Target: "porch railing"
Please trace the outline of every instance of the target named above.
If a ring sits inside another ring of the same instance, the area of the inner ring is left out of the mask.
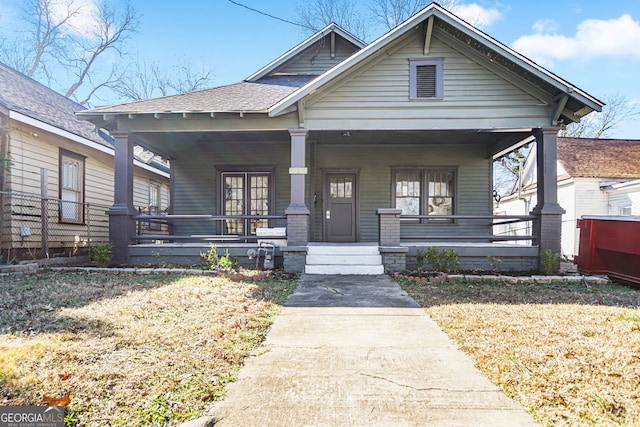
[[[148,232],[144,234],[138,234],[132,238],[138,242],[147,241],[204,241],[211,242],[215,241],[234,242],[254,242],[260,239],[272,240],[277,239],[283,239],[283,236],[275,236],[246,234],[242,235],[236,234],[173,234],[173,227],[176,221],[213,222],[223,222],[229,220],[254,220],[258,221],[267,220],[270,222],[270,228],[279,221],[284,221],[281,226],[286,227],[286,215],[192,215],[171,214],[167,215],[135,215],[131,218],[138,223],[143,222],[150,224],[154,224],[167,225],[170,232],[167,234],[152,234]],[[217,230],[217,226],[213,227]]]
[[[454,241],[488,241],[493,242],[520,241],[526,244],[527,242],[532,243],[536,239],[532,232],[532,223],[536,218],[536,216],[528,215],[401,215],[401,240],[431,240]],[[402,233],[402,226],[406,224],[410,221],[420,222],[424,224],[436,224],[440,221],[459,221],[457,220],[474,221],[487,221],[487,230],[491,233],[473,235],[465,234],[445,234],[432,232],[430,233],[406,235]],[[517,224],[521,225],[514,227]]]

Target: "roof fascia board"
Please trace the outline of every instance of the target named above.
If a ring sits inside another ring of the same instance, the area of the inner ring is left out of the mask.
[[[75,134],[51,125],[32,118],[16,111],[10,111],[9,118],[37,128],[75,142],[90,148],[100,151],[113,157],[114,155],[114,149],[102,145]],[[134,160],[134,164],[140,167],[163,177],[169,178],[169,174],[165,172],[152,167],[138,160]]]
[[[359,48],[364,48],[367,44],[351,34],[333,22],[289,50],[279,57],[245,79],[247,81],[255,81],[263,77],[272,71],[297,55],[332,32],[336,33]]]
[[[134,165],[160,176],[161,176],[168,179],[170,178],[170,174],[166,172],[156,168],[155,167],[138,160],[134,159]]]
[[[113,155],[113,149],[110,148],[73,133],[49,124],[43,122],[21,113],[14,111],[10,111],[10,118],[45,131],[73,141],[93,149],[109,154]]]
[[[514,73],[511,73],[492,63],[487,61],[485,57],[476,51],[468,49],[467,45],[456,39],[447,38],[447,39],[436,36],[441,42],[471,59],[477,64],[482,67],[497,75],[506,81],[518,87],[537,99],[542,102],[548,103],[552,102],[552,95],[535,86],[521,77]]]
[[[447,11],[443,9],[439,8],[442,13],[437,16],[444,21],[461,30],[466,30],[476,36],[479,40],[492,49],[504,55],[508,59],[526,69],[530,68],[536,75],[564,92],[570,92],[570,96],[576,98],[595,110],[599,111],[604,104],[597,99],[558,76],[552,73],[536,63],[481,31]]]
[[[635,190],[640,189],[640,179],[635,179],[629,181],[618,183],[602,185],[600,189],[606,192],[612,192],[620,190]]]
[[[520,54],[516,52],[452,14],[435,3],[431,3],[430,5],[397,27],[390,31],[339,64],[330,69],[320,76],[294,92],[270,108],[269,116],[277,116],[285,108],[324,84],[345,70],[377,52],[387,44],[401,36],[416,25],[433,15],[439,18],[462,31],[469,33],[491,48],[502,54],[510,60],[526,69],[531,70],[534,74],[562,91],[567,93],[595,110],[599,112],[604,104],[600,101],[562,79]]]

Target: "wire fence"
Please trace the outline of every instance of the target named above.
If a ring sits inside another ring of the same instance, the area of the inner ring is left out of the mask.
[[[109,241],[109,232],[107,211],[109,206],[96,204],[82,203],[66,200],[41,197],[18,193],[0,192],[2,211],[0,219],[0,254],[4,262],[32,259],[39,259],[57,256],[66,256],[87,255],[95,243]]]

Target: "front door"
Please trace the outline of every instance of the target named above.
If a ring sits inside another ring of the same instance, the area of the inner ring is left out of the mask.
[[[357,226],[356,221],[356,204],[357,196],[356,173],[328,173],[325,175],[324,196],[324,240],[330,242],[355,242]]]

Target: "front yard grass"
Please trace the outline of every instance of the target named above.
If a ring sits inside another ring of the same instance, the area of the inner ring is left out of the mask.
[[[463,281],[417,284],[401,276],[396,279],[459,346],[474,358],[477,367],[491,380],[503,388],[507,394],[523,404],[539,422],[547,426],[606,425],[640,426],[640,290],[617,285],[591,286],[558,283],[512,284],[497,281],[477,282]]]
[[[67,408],[67,425],[173,425],[198,416],[224,393],[225,384],[234,379],[245,357],[261,352],[260,345],[281,305],[295,288],[296,276],[273,274],[255,282],[251,280],[233,281],[222,276],[210,276],[159,274],[63,273],[45,272],[32,275],[9,275],[0,277],[0,405],[41,405],[47,398],[59,399],[69,395],[70,403]]]

